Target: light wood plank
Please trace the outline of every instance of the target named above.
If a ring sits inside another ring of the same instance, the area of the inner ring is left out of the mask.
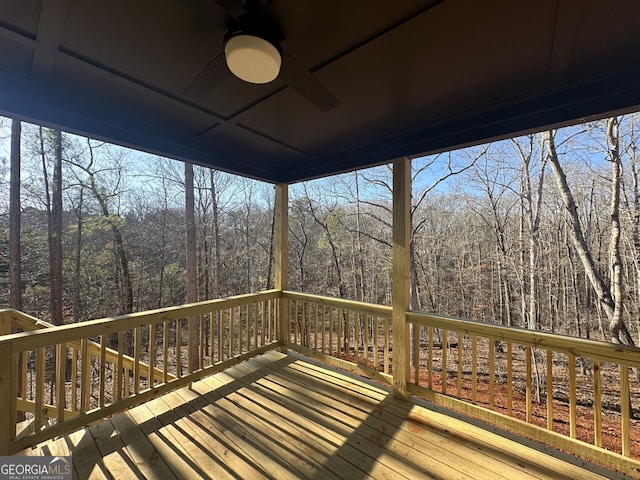
[[[394,397],[389,387],[350,374],[298,355],[272,351],[193,383],[192,390],[184,388],[162,396],[98,424],[20,453],[29,455],[72,454],[77,478],[273,478],[292,480],[299,478],[321,479],[391,479],[416,478],[542,480],[623,478],[611,472],[603,476],[546,453],[551,448],[517,442],[496,434],[463,417],[413,398],[406,402]]]
[[[124,447],[123,441],[117,434],[113,425],[109,419],[91,426],[88,431],[93,438],[102,458],[106,469],[110,472],[111,476],[118,479],[129,479],[133,480],[141,477],[141,472],[136,468],[134,464],[123,451]]]
[[[235,477],[229,472],[199,443],[194,441],[194,436],[188,427],[181,418],[161,397],[155,405],[166,404],[160,408],[165,412],[158,416],[163,426],[158,432],[160,438],[163,438],[168,448],[164,448],[165,453],[163,457],[171,467],[188,471],[181,478],[199,478],[230,479]],[[148,408],[152,413],[156,410],[151,404]],[[177,459],[177,467],[171,464]]]
[[[112,417],[111,422],[125,446],[124,448],[128,456],[145,478],[158,478],[167,479],[175,477],[163,458],[158,455],[153,445],[149,441],[145,434],[136,423],[134,418],[127,412]]]
[[[295,405],[318,404],[324,418],[333,418],[378,441],[386,437],[385,449],[395,455],[387,466],[394,469],[402,470],[404,463],[396,459],[404,459],[423,470],[416,472],[403,472],[411,478],[432,474],[440,478],[509,479],[513,473],[513,466],[503,467],[495,457],[487,456],[488,449],[471,442],[460,443],[460,437],[451,435],[447,430],[446,425],[436,429],[423,428],[422,424],[411,418],[411,410],[391,399],[388,393],[365,389],[357,389],[355,397],[350,385],[346,388],[342,387],[342,380],[329,375],[322,379],[333,387],[326,393],[313,393],[314,385],[308,383],[306,379],[298,377],[290,379],[291,374],[281,375],[275,372],[259,381],[260,386],[269,381],[276,382],[287,392],[293,403],[288,408],[295,412]],[[302,367],[296,364],[289,367],[298,371],[308,377]],[[555,478],[554,476],[542,477],[525,477],[526,473],[522,468],[521,478]],[[366,445],[366,452],[375,451],[376,446]],[[392,436],[385,434],[382,438],[379,432],[393,432]],[[303,412],[302,416],[310,416],[309,412]],[[324,406],[330,406],[331,410],[325,410]],[[320,390],[316,381],[315,389]],[[474,472],[468,478],[468,472]],[[279,388],[271,385],[271,389]]]
[[[79,479],[89,478],[98,480],[111,478],[100,453],[96,446],[93,438],[88,431],[88,429],[83,429],[72,433],[66,437],[72,457],[75,473]]]

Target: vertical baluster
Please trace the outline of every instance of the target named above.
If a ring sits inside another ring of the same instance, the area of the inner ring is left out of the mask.
[[[34,407],[35,411],[34,417],[34,428],[36,432],[41,430],[43,422],[42,414],[44,407],[44,395],[45,373],[45,369],[46,349],[42,347],[37,349],[36,356],[36,382],[35,403]]]
[[[433,388],[433,358],[434,348],[433,350],[434,332],[433,327],[428,327],[428,355],[427,359],[428,379],[428,388],[431,389]]]
[[[10,380],[9,389],[10,389],[8,410],[9,425],[6,426],[9,432],[9,440],[14,440],[16,436],[16,427],[18,419],[17,402],[18,395],[17,386],[18,388],[17,382],[19,373],[18,370],[18,359],[22,352],[10,355],[9,363],[11,382]]]
[[[512,359],[512,345],[510,341],[507,345],[507,356],[506,360],[507,364],[507,415],[512,416],[512,407],[513,389],[512,382],[513,378]]]
[[[576,364],[575,355],[569,353],[568,358],[569,380],[569,396],[570,418],[570,434],[571,438],[576,438],[576,404]]]
[[[326,306],[323,305],[322,308],[321,336],[321,340],[322,346],[321,352],[324,353],[326,352]]]
[[[603,447],[602,436],[602,395],[601,372],[600,361],[594,359],[593,364],[593,374],[594,396],[594,445],[598,447]]]
[[[361,335],[362,335],[361,328],[361,315],[354,311],[353,314],[355,330],[354,341],[354,353],[355,363],[358,364],[360,363],[360,353],[359,351]]]
[[[193,350],[195,347],[192,337],[193,337],[193,324],[196,320],[194,316],[186,316],[187,330],[187,372],[188,374],[192,373],[193,369],[192,361],[191,360],[196,352]]]
[[[341,309],[337,309],[337,315],[336,320],[338,324],[337,339],[337,357],[340,358],[344,342],[343,341],[343,317],[344,313]]]
[[[140,368],[141,346],[141,338],[142,336],[141,327],[137,326],[134,331],[134,357],[133,380],[133,393],[137,395],[139,393],[140,377]],[[128,378],[127,381],[128,384]]]
[[[234,331],[234,320],[233,316],[234,316],[232,307],[228,309],[229,323],[229,329],[228,350],[228,354],[227,358],[231,358],[233,357]]]
[[[384,358],[384,373],[389,374],[390,354],[390,318],[385,316],[384,321],[384,333],[385,337]]]
[[[294,341],[295,344],[300,346],[302,345],[301,340],[302,335],[301,332],[301,320],[299,317],[299,301],[293,300],[292,303],[293,310],[293,314],[292,318],[294,323],[293,327]]]
[[[168,360],[169,354],[168,356],[169,344],[169,321],[165,320],[163,323],[163,344],[162,348],[163,364],[163,376],[162,380],[164,384],[168,383],[168,379],[169,365]]]
[[[155,374],[156,352],[156,340],[155,336],[156,328],[156,323],[149,325],[149,351],[148,366],[149,364],[148,373],[148,388],[150,389],[154,388],[155,379],[154,378]]]
[[[64,414],[66,398],[66,343],[61,343],[57,345],[56,371],[57,375],[56,388],[57,422],[60,423],[64,421]]]
[[[356,352],[354,346],[351,323],[351,312],[346,310],[346,321],[347,343],[347,358],[354,362]],[[352,347],[353,349],[353,353],[351,353]]]
[[[334,330],[335,326],[334,315],[335,310],[332,306],[329,309],[329,353],[330,355],[334,355]]]
[[[489,372],[488,399],[488,405],[490,409],[494,409],[495,383],[495,377],[496,373],[495,366],[495,351],[496,345],[494,340],[488,337],[488,368]]]
[[[116,392],[116,396],[115,400],[119,400],[122,398],[123,388],[123,360],[124,338],[124,333],[121,329],[118,333],[118,348],[117,367],[115,377],[116,386],[115,390]]]
[[[131,370],[125,366],[124,370],[123,381],[124,382],[123,389],[123,397],[126,398],[130,396],[131,394],[131,383],[130,385]]]
[[[527,346],[525,349],[526,378],[526,417],[526,422],[531,423],[532,415],[532,358],[533,352],[531,347]]]
[[[25,351],[21,353],[22,359],[21,366],[22,364],[21,375],[21,382],[20,384],[21,388],[20,397],[26,400],[27,398],[27,374],[29,358],[29,351]]]
[[[244,312],[245,314],[244,319],[244,323],[246,327],[245,348],[247,352],[250,351],[252,334],[251,333],[251,324],[252,326],[251,317],[251,312],[250,305],[248,304],[244,306]]]
[[[546,383],[547,405],[547,430],[553,430],[553,353],[551,350],[547,350],[546,355],[546,375],[547,379]]]
[[[224,346],[225,314],[224,310],[219,310],[217,314],[218,320],[218,362],[222,362],[224,358]]]
[[[318,305],[314,304],[311,305],[312,310],[313,324],[313,347],[315,351],[318,351]]]
[[[419,344],[420,336],[420,327],[416,324],[411,324],[409,328],[412,328],[414,332],[413,341],[413,349],[414,379],[414,384],[419,385],[420,366],[419,361],[420,357],[419,356],[420,348]]]
[[[259,345],[258,341],[259,321],[259,317],[260,307],[258,303],[254,303],[253,314],[254,336],[254,349],[257,349]]]
[[[182,378],[182,334],[181,319],[176,319],[175,322],[176,327],[175,340],[175,352],[176,374],[177,378]]]
[[[621,418],[622,456],[630,457],[630,416],[631,412],[630,403],[629,378],[629,369],[627,365],[620,364],[620,394]]]
[[[205,313],[199,315],[199,328],[198,363],[198,369],[202,369],[204,367],[205,347],[206,347],[205,342]]]
[[[84,337],[81,341],[81,349],[80,356],[81,354],[80,391],[80,412],[84,413],[87,411],[91,396],[90,385],[91,387],[90,376],[90,372],[88,350],[88,339]]]
[[[100,343],[99,386],[99,406],[104,408],[105,404],[106,380],[106,353],[107,335],[103,333],[100,337]],[[112,364],[113,373],[112,378],[113,382],[115,382],[115,366]],[[112,387],[112,395],[114,390]]]
[[[364,322],[363,327],[364,325],[364,364],[366,368],[372,365],[369,358],[369,347],[370,327],[371,315],[363,314]]]
[[[442,366],[442,379],[441,392],[446,395],[447,389],[447,354],[449,341],[448,340],[448,330],[442,330],[442,345],[441,349],[442,355],[441,354]]]
[[[216,353],[215,343],[216,339],[216,323],[217,313],[213,311],[209,313],[209,364],[212,365],[215,363]]]
[[[265,345],[265,331],[269,323],[268,324],[267,315],[268,301],[266,301],[262,303],[261,325],[260,332],[260,345],[263,346]]]
[[[246,335],[246,350],[248,353],[251,349],[251,329],[250,327],[252,322],[251,321],[251,315],[250,306],[248,303],[245,307],[245,313]]]
[[[305,330],[305,339],[304,346],[309,347],[307,348],[312,348],[311,337],[311,327],[310,310],[311,306],[309,302],[305,302],[303,309],[304,322]]]
[[[77,366],[78,360],[78,350],[75,348],[71,348],[71,400],[70,411],[77,411],[78,407],[78,370]]]
[[[473,334],[471,338],[472,342],[472,366],[471,364],[472,370],[472,403],[477,404],[477,368],[478,364],[477,347],[477,337]]]
[[[379,357],[379,328],[380,318],[374,315],[373,320],[373,327],[374,325],[373,333],[374,337],[373,341],[374,345],[373,346],[374,352],[373,350],[374,370],[379,371],[380,364]]]
[[[462,393],[461,388],[462,384],[463,364],[463,344],[464,338],[461,332],[456,332],[457,342],[457,395],[458,398],[462,398]]]
[[[278,317],[277,314],[277,299],[273,299],[270,303],[269,318],[270,332],[269,340],[274,343],[278,338],[279,322],[276,321]],[[287,308],[290,312],[290,306],[291,301],[287,301]],[[287,334],[287,339],[290,340],[290,330]],[[290,324],[286,327],[290,329]]]

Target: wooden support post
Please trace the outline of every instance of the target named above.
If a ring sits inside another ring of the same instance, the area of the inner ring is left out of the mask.
[[[394,396],[405,400],[408,396],[407,385],[409,378],[409,328],[406,317],[410,304],[409,276],[410,208],[411,176],[411,161],[407,157],[393,162],[393,243],[392,260],[393,264],[392,291],[392,311],[393,379],[393,386]]]
[[[288,289],[288,255],[289,251],[288,230],[288,184],[277,184],[275,188],[275,288],[281,291]],[[289,312],[288,301],[281,296],[278,300],[277,310],[278,320],[278,339],[281,344],[281,349],[285,350],[284,343],[290,341],[290,316]]]
[[[7,335],[11,333],[11,326],[12,322],[11,317],[11,310],[5,310],[0,312],[0,335]]]

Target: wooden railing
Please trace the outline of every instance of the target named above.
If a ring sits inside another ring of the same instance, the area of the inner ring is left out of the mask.
[[[58,327],[53,327],[13,310],[0,311],[0,334],[7,334],[13,325],[24,332],[0,337],[0,410],[10,415],[0,415],[0,455],[11,453],[75,429],[226,368],[238,362],[281,345],[342,368],[393,384],[393,364],[391,307],[292,292],[271,291]],[[618,470],[640,476],[640,349],[636,348],[414,312],[405,313],[411,329],[411,344],[406,352],[396,352],[395,358],[408,358],[410,376],[407,390],[436,403]],[[18,428],[19,414],[27,419]]]
[[[640,472],[640,436],[638,432],[640,413],[640,389],[637,376],[640,365],[640,349],[517,328],[505,327],[432,315],[409,312],[406,319],[414,326],[410,391],[436,403],[466,413],[495,425],[575,454],[581,457],[637,476]]]
[[[350,371],[366,375],[388,383],[392,383],[391,366],[392,362],[391,339],[391,307],[286,291],[282,295],[288,302],[288,312],[290,320],[290,328],[287,346],[297,351]]]
[[[246,295],[55,327],[16,311],[6,310],[0,312],[0,333],[9,333],[14,326],[23,332],[0,336],[0,411],[8,412],[0,416],[0,455],[12,454],[27,447],[66,433],[122,410],[143,402],[278,346],[277,315],[276,308],[279,291],[270,291],[252,295]]]
[[[640,349],[565,336],[407,311],[407,320],[412,330],[406,356],[410,365],[409,391],[442,406],[454,409],[499,427],[550,445],[611,468],[639,475],[640,469],[640,386],[637,376],[640,371]],[[287,300],[286,312],[290,317],[287,347],[350,371],[366,375],[388,383],[392,383],[393,365],[391,307],[382,306],[286,291],[282,297]]]

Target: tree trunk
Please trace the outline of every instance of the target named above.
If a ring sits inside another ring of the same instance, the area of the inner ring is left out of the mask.
[[[214,170],[210,170],[211,190],[212,199],[213,221],[214,256],[214,265],[213,294],[215,298],[219,298],[221,295],[221,262],[220,233],[219,202],[217,192]]]
[[[607,120],[607,139],[610,151],[610,160],[612,165],[611,221],[610,257],[611,279],[611,296],[614,303],[613,315],[609,319],[609,328],[612,341],[631,345],[635,344],[627,329],[622,316],[624,311],[623,298],[623,283],[622,278],[623,272],[620,245],[621,230],[619,213],[620,205],[622,166],[619,148],[619,126],[617,117],[612,117]]]
[[[185,163],[185,208],[186,230],[186,271],[187,303],[192,303],[197,302],[198,298],[197,271],[197,254],[195,215],[194,186],[194,173],[192,164]],[[199,369],[200,325],[199,316],[191,317],[192,326],[190,342],[191,346],[189,359],[191,371]]]
[[[80,321],[82,313],[81,296],[81,270],[82,248],[82,236],[83,214],[84,188],[80,187],[80,193],[79,204],[75,210],[76,212],[77,223],[76,238],[76,251],[74,273],[74,288],[75,292],[74,311],[74,322]]]
[[[268,290],[272,288],[273,284],[272,276],[273,276],[274,253],[275,239],[275,234],[276,212],[274,207],[271,220],[270,235],[267,270],[266,277],[266,282],[265,289]]]
[[[620,190],[620,159],[617,150],[617,143],[612,145],[609,137],[613,167],[611,215],[612,229],[610,248],[612,279],[611,289],[609,289],[597,269],[590,250],[587,245],[581,226],[576,204],[568,184],[566,176],[560,164],[556,150],[553,131],[546,131],[544,135],[548,156],[564,206],[568,214],[569,232],[574,247],[581,261],[595,293],[602,308],[610,322],[610,340],[614,343],[635,344],[627,329],[622,317],[622,294],[621,277],[622,273],[619,252],[619,212]],[[607,130],[608,136],[617,135],[617,120],[613,124],[610,119]]]
[[[363,245],[362,223],[361,220],[362,216],[361,207],[359,181],[359,173],[354,171],[355,179],[356,201],[356,223],[357,239],[358,261],[360,281],[359,290],[359,299],[363,302],[367,301],[367,292],[368,290],[366,274],[365,255]]]
[[[49,228],[49,246],[50,280],[51,316],[53,325],[63,325],[62,297],[62,136],[60,130],[55,130],[54,165],[52,181],[52,199]]]

